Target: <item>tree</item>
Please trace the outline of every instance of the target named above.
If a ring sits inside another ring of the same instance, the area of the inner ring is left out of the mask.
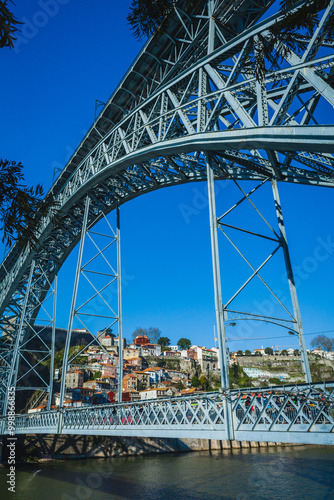
[[[161,331],[158,328],[154,327],[150,327],[147,334],[149,338],[151,343],[156,344],[157,344],[158,341],[161,335]]]
[[[193,376],[191,382],[192,387],[198,387],[200,384],[199,378],[197,376]]]
[[[180,338],[177,344],[180,349],[180,350],[184,350],[189,349],[191,345],[191,341],[189,339],[185,338]]]
[[[160,337],[158,340],[157,344],[163,347],[166,347],[170,345],[170,339],[166,337]]]
[[[127,17],[128,22],[133,30],[134,36],[140,40],[144,36],[151,36],[158,28],[163,29],[168,25],[169,20],[168,15],[172,12],[174,1],[172,0],[133,0],[130,7],[130,11]]]
[[[238,350],[237,352],[237,356],[243,356],[243,351],[242,350]]]
[[[305,40],[297,34],[299,33],[312,37],[318,23],[320,12],[328,6],[328,0],[308,0],[301,4],[299,0],[282,0],[280,4],[280,18],[263,32],[257,34],[250,40],[244,51],[243,64],[250,73],[255,73],[256,78],[261,82],[264,78],[266,72],[278,69],[280,62],[293,51],[297,53],[305,50]],[[142,36],[149,36],[156,31],[164,31],[168,26],[177,0],[133,0],[130,9],[127,19],[136,38],[141,39]],[[334,38],[334,16],[333,12],[328,16],[321,33],[330,39]],[[190,15],[195,5],[204,5],[204,0],[189,0],[182,6]],[[221,28],[219,20],[216,16],[215,21],[218,27]]]
[[[138,381],[137,385],[137,389],[138,391],[142,391],[147,389],[147,384],[142,381]]]
[[[251,351],[249,350],[245,350],[245,355],[247,356],[251,356]]]
[[[117,337],[116,336],[113,332],[113,329],[111,327],[108,327],[102,331],[107,335],[108,335],[113,338]]]
[[[251,384],[251,380],[243,371],[242,367],[240,366],[236,363],[234,363],[229,369],[229,376],[231,387],[235,386],[240,387],[249,387],[253,384]]]
[[[143,36],[147,37],[152,35],[156,31],[162,31],[166,29],[171,19],[174,7],[178,0],[133,0],[130,9],[127,19],[135,37],[140,40]],[[190,13],[196,3],[204,3],[203,0],[188,0],[183,6],[184,11]]]
[[[300,350],[296,349],[294,351],[294,356],[298,356],[299,355],[299,351]]]
[[[206,390],[207,390],[209,386],[209,382],[206,376],[204,375],[203,375],[199,378],[199,382],[203,389]]]
[[[269,347],[266,347],[265,350],[265,354],[269,355],[273,355],[273,349]]]
[[[329,352],[334,350],[334,339],[328,337],[324,335],[317,335],[311,342],[311,346],[315,348],[321,349],[321,350]]]
[[[24,178],[22,173],[23,165],[14,161],[2,160],[1,158],[0,163],[0,230],[3,233],[2,242],[9,246],[16,240],[20,247],[25,247],[29,242],[34,249],[37,245],[39,232],[38,227],[42,219],[50,214],[55,219],[57,204],[50,195],[43,199],[43,188],[39,183],[35,188],[26,186],[22,184]]]
[[[9,0],[0,1],[0,48],[9,47],[10,49],[14,47],[14,42],[16,39],[14,35],[19,30],[17,25],[23,24],[14,17],[13,13],[10,12],[7,6]]]
[[[282,385],[282,383],[280,379],[276,377],[272,377],[274,378],[269,378],[269,383],[275,385]]]
[[[20,162],[11,161],[0,159],[0,230],[3,234],[2,241],[7,246],[11,246],[16,240],[20,247],[26,247],[29,242],[32,248],[36,247],[38,240],[38,228],[39,224],[44,217],[48,215],[56,215],[53,211],[57,206],[51,195],[43,199],[43,189],[39,183],[35,188],[29,188],[22,184],[23,178],[22,170],[23,166]],[[19,30],[18,25],[23,24],[15,18],[13,14],[8,8],[8,0],[2,0],[0,3],[0,48],[8,47],[13,49],[16,38],[15,35]]]
[[[303,4],[297,0],[282,0],[280,4],[280,8],[279,12],[281,15],[274,24],[269,27],[262,33],[258,33],[250,39],[245,52],[244,65],[249,72],[254,72],[258,81],[263,81],[266,73],[280,69],[280,63],[286,59],[293,52],[299,54],[304,51],[306,46],[304,38],[299,35],[305,35],[311,38],[318,24],[320,12],[328,6],[328,0],[306,0]],[[322,33],[324,37],[332,38],[334,31],[334,15],[332,11],[324,24]]]
[[[86,364],[87,362],[87,356],[78,356],[75,361],[76,361],[77,364]]]
[[[284,349],[281,351],[281,355],[286,355],[284,356],[288,355],[288,353],[286,349]]]
[[[134,331],[132,335],[133,339],[134,339],[138,336],[146,336],[148,337],[150,342],[154,344],[156,344],[158,341],[161,334],[161,332],[158,328],[154,327],[149,327],[148,329],[140,327],[137,327],[135,331]]]
[[[134,341],[137,336],[148,336],[148,334],[147,329],[143,329],[142,327],[137,327],[133,333],[132,336]]]

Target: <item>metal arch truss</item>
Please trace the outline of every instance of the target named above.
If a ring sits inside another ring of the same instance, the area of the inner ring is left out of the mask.
[[[213,170],[213,179],[266,180],[334,187],[334,130],[333,115],[334,41],[329,38],[327,20],[333,11],[333,0],[321,14],[319,24],[312,37],[296,33],[296,38],[304,43],[299,53],[288,51],[280,69],[266,72],[262,83],[257,80],[254,68],[244,65],[258,37],[281,19],[280,13],[269,16],[267,12],[274,2],[247,0],[232,1],[220,0],[199,1],[190,15],[182,9],[187,0],[179,0],[167,31],[153,36],[146,44],[102,110],[51,188],[51,194],[59,201],[62,212],[61,221],[54,223],[48,219],[43,220],[39,228],[39,248],[29,247],[23,253],[17,245],[10,250],[0,268],[0,310],[2,334],[0,341],[0,406],[6,411],[6,392],[11,383],[11,363],[23,340],[19,324],[24,298],[28,297],[27,310],[34,309],[26,292],[29,281],[32,287],[38,280],[38,273],[30,270],[33,262],[35,271],[44,265],[50,282],[80,239],[86,196],[91,198],[87,221],[89,228],[105,214],[131,199],[162,187],[207,179],[206,156],[201,152],[208,151],[216,161]],[[44,289],[38,298],[41,305],[47,293]],[[14,314],[16,318],[14,331],[9,322]]]
[[[6,314],[1,323],[1,331],[0,358],[2,362],[0,366],[0,384],[1,395],[0,402],[7,406],[8,387],[15,387],[16,391],[25,390],[40,392],[34,402],[34,405],[48,394],[47,406],[50,410],[53,384],[54,362],[57,289],[57,270],[56,263],[45,258],[37,263],[34,259],[30,264],[28,280],[20,285],[20,294],[15,294],[12,298]],[[39,312],[39,324],[35,325],[35,320]],[[50,333],[49,338],[44,335],[48,329]]]
[[[72,409],[64,409],[61,414],[62,428],[57,428],[61,413],[54,411],[15,416],[15,434],[56,433],[59,429],[61,433],[70,434],[125,436],[143,436],[158,437],[219,439],[223,440],[234,439],[238,441],[258,441],[334,445],[334,382],[330,383],[267,387],[245,390],[236,390],[202,394],[176,398],[100,406]],[[232,419],[233,435],[229,437],[226,427],[224,403],[228,398],[232,408]],[[9,432],[7,422],[5,422],[5,433]]]

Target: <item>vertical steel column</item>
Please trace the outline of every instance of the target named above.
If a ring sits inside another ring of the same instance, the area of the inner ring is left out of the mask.
[[[51,349],[50,369],[49,390],[48,400],[47,407],[48,412],[51,407],[53,392],[54,369],[54,364],[55,342],[56,317],[57,294],[57,286],[58,276],[56,272],[54,280],[54,288],[53,309],[52,326]]]
[[[222,388],[228,388],[229,386],[228,372],[226,369],[226,339],[223,312],[221,286],[220,270],[218,244],[217,233],[217,223],[213,171],[210,164],[209,155],[206,153],[207,165],[207,177],[210,223],[211,241],[213,268],[215,303],[217,327],[217,332],[219,351],[219,361],[221,372],[221,384]],[[214,44],[215,22],[213,17],[214,7],[214,0],[209,0],[208,3],[209,28],[208,39],[208,54],[214,50]],[[223,340],[225,337],[225,343]]]
[[[226,336],[224,320],[225,320],[222,298],[218,243],[217,230],[217,222],[215,198],[214,183],[214,175],[210,162],[209,153],[206,154],[207,164],[207,174],[208,194],[210,221],[211,242],[213,269],[215,303],[217,327],[217,333],[219,349],[219,361],[221,373],[221,388],[227,390],[227,397],[224,397],[224,415],[226,431],[226,436],[228,440],[232,440],[234,435],[232,409],[229,392],[229,377],[227,359],[228,354],[226,342]],[[214,14],[214,0],[208,0],[209,33],[208,34],[208,54],[214,50],[215,25]]]
[[[63,359],[61,379],[60,398],[59,406],[62,408],[64,400],[66,381],[66,376],[69,351],[71,338],[71,334],[73,323],[79,280],[83,251],[84,244],[86,232],[89,212],[90,200],[87,195],[85,203],[85,207],[82,225],[81,236],[78,258],[77,263],[75,279],[73,291],[72,300],[67,333]]]
[[[229,378],[227,358],[228,352],[226,342],[226,336],[224,320],[226,319],[222,300],[220,269],[218,243],[216,210],[214,186],[214,177],[212,168],[210,164],[209,158],[207,155],[207,173],[208,193],[210,220],[211,244],[213,268],[214,288],[218,343],[219,347],[219,361],[221,373],[221,387],[227,391],[224,398],[224,415],[226,434],[226,438],[230,440],[234,439],[233,418],[229,390]]]
[[[214,49],[214,45],[215,25],[215,21],[213,16],[214,10],[214,0],[208,0],[208,11],[209,23],[208,44],[208,48],[207,53],[210,54]]]
[[[222,388],[229,388],[229,379],[228,370],[226,362],[227,349],[226,342],[226,335],[224,321],[224,314],[222,298],[220,270],[217,228],[217,222],[215,200],[214,183],[213,172],[208,158],[207,163],[207,172],[208,194],[210,218],[211,247],[212,251],[213,272],[214,284],[215,304],[217,327],[217,333],[219,349],[219,360],[221,371],[221,382]]]
[[[292,266],[289,252],[288,245],[280,199],[278,190],[277,179],[272,180],[272,186],[276,212],[280,234],[280,242],[283,250],[284,258],[288,280],[294,314],[297,324],[297,329],[301,353],[302,370],[304,374],[306,383],[311,383],[312,381],[304,336],[299,305],[298,300]]]
[[[121,402],[122,400],[122,393],[123,371],[123,347],[122,324],[122,302],[121,279],[121,250],[120,227],[120,211],[118,205],[116,210],[117,214],[117,261],[118,293],[118,327],[119,349],[119,374],[118,397],[118,401]]]
[[[16,340],[14,350],[14,360],[11,366],[11,376],[10,374],[11,385],[16,385],[17,378],[19,365],[19,350],[22,333],[23,327],[25,320],[26,313],[28,302],[29,295],[31,286],[33,273],[35,268],[35,261],[32,261],[25,295],[24,304],[21,313],[20,321],[19,325],[19,329]]]

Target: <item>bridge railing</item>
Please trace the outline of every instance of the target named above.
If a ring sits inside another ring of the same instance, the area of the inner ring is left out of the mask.
[[[245,393],[241,392],[233,397],[234,431],[280,431],[301,432],[333,432],[334,428],[334,383],[322,384],[303,385],[270,389],[270,388],[249,391]]]
[[[52,411],[46,411],[27,414],[20,414],[15,416],[15,422],[13,426],[9,426],[12,430],[13,434],[38,433],[56,433],[59,417],[59,411],[54,410]],[[4,429],[3,433],[8,435],[9,431],[8,419],[4,419]]]
[[[97,430],[106,431],[117,428],[121,430],[130,427],[140,428],[175,427],[180,428],[196,426],[204,427],[213,425],[221,430],[224,430],[224,416],[223,401],[224,395],[217,392],[208,394],[136,402],[118,403],[106,405],[97,405],[86,407],[71,408],[20,415],[16,415],[15,422],[15,432],[20,433],[28,432],[32,433],[55,432],[61,427],[62,433],[87,430]],[[4,433],[8,433],[8,426],[5,418]]]
[[[15,434],[32,433],[94,434],[107,435],[148,435],[165,437],[170,435],[174,437],[188,436],[226,439],[225,409],[230,406],[235,439],[240,440],[289,441],[287,435],[308,433],[313,435],[330,434],[330,444],[334,444],[334,382],[327,384],[317,384],[253,389],[246,389],[199,394],[188,396],[136,402],[120,403],[87,407],[71,408],[20,415],[15,416]],[[3,433],[8,434],[8,423],[5,419]],[[294,437],[293,443],[303,439]]]
[[[224,421],[223,396],[217,392],[209,395],[195,396],[190,396],[167,399],[142,401],[141,402],[89,408],[67,410],[64,414],[63,426],[64,430],[76,428],[79,429],[83,427],[94,428],[125,427],[133,426],[137,428],[146,427],[180,427],[178,428],[197,426],[219,426],[220,430],[224,428]]]

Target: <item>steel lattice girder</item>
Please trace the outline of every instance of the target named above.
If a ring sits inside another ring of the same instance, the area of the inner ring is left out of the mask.
[[[215,179],[261,180],[275,176],[280,181],[333,187],[334,183],[334,125],[332,121],[334,100],[333,77],[334,56],[333,43],[326,35],[326,19],[333,11],[333,0],[322,15],[317,30],[312,38],[301,35],[305,46],[303,53],[290,52],[280,70],[267,72],[261,85],[257,80],[253,69],[245,66],[247,48],[259,34],[264,33],[282,17],[278,14],[266,18],[266,12],[272,3],[243,0],[236,2],[216,1],[214,14],[215,24],[213,51],[208,55],[209,17],[207,11],[207,1],[198,1],[191,16],[184,14],[181,1],[176,4],[174,16],[166,33],[153,36],[147,43],[101,112],[51,189],[59,201],[65,215],[55,228],[49,220],[43,221],[40,230],[40,249],[36,251],[29,248],[23,253],[14,245],[0,268],[0,311],[3,325],[13,310],[15,299],[27,285],[30,262],[52,257],[59,269],[78,241],[83,214],[83,199],[88,193],[92,201],[88,224],[93,225],[105,213],[141,194],[167,186],[207,179],[203,150],[210,151],[214,159]],[[15,341],[14,337],[0,348],[1,359],[7,359]],[[51,265],[48,278],[51,283],[55,273]],[[5,362],[1,369],[5,378],[6,367]]]
[[[137,403],[119,403],[113,405],[66,409],[62,412],[62,434],[81,434],[131,436],[141,435],[155,437],[183,437],[226,439],[226,430],[224,412],[224,400],[229,397],[233,408],[233,419],[234,439],[242,441],[251,441],[255,440],[315,444],[334,444],[334,382],[328,383],[301,384],[289,386],[245,389],[202,394],[168,399],[142,401]],[[15,433],[56,433],[60,412],[52,411],[17,416],[15,420]]]

